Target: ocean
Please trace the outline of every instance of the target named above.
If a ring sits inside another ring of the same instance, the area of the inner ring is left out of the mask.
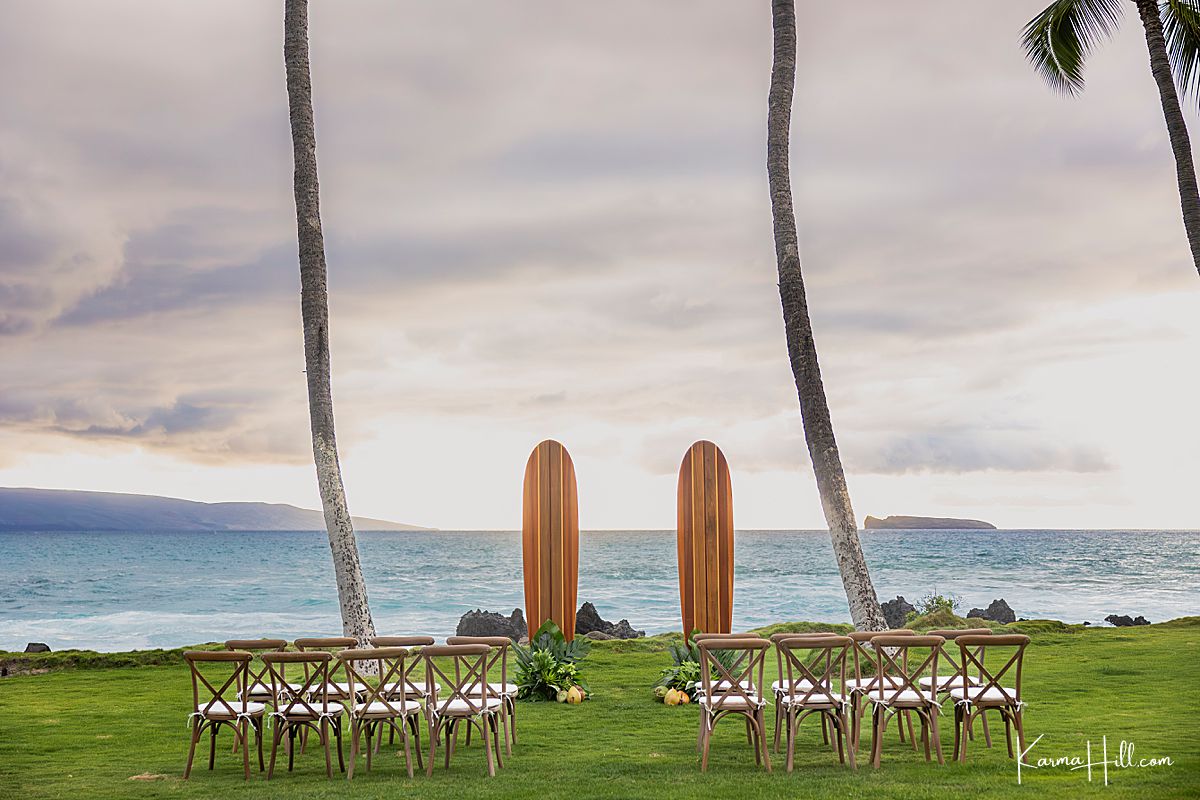
[[[109,651],[166,647],[265,635],[287,637],[340,634],[336,588],[324,531],[183,533],[121,532],[0,532],[0,649],[21,650],[28,641],[45,642],[54,649],[85,648]],[[1200,613],[1200,531],[870,531],[861,539],[881,601],[901,594],[912,603],[932,591],[961,598],[960,614],[1003,596],[1018,616],[1100,624],[1107,614],[1143,615],[1155,622]],[[524,605],[519,532],[442,531],[357,534],[376,628],[381,633],[451,635],[461,614],[476,607],[506,613]],[[849,621],[846,603],[826,531],[737,531],[735,542],[734,627],[741,630],[784,620]],[[674,531],[586,531],[581,534],[578,602],[592,601],[606,620],[625,618],[650,634],[681,629]]]

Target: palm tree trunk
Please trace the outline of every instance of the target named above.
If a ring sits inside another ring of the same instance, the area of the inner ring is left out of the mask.
[[[1176,164],[1177,180],[1183,220],[1194,264],[1200,273],[1200,201],[1189,136],[1172,74],[1157,2],[1153,0],[1135,0],[1144,29],[1150,58],[1151,72],[1157,84],[1166,125]]]
[[[327,271],[319,209],[319,193],[309,59],[307,0],[285,0],[284,51],[294,163],[294,193],[296,206],[305,358],[312,442],[317,476],[337,584],[344,635],[355,637],[365,648],[374,631],[351,518],[346,501],[336,446],[333,408],[331,392],[327,284]]]
[[[796,67],[796,30],[794,0],[773,0],[774,43],[768,121],[767,167],[772,207],[779,285],[789,357],[799,397],[805,435],[826,520],[854,624],[859,630],[882,630],[887,627],[864,558],[822,382],[808,310],[798,248],[798,239],[792,200],[789,166],[789,136]]]

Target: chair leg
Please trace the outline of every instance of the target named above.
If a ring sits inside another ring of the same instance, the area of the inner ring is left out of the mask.
[[[822,743],[826,745],[830,745],[830,741],[827,724],[827,720],[823,714],[820,715],[822,739]]]
[[[985,743],[986,747],[991,748],[992,744],[987,716],[986,713],[982,713],[981,716]]]
[[[501,754],[500,741],[500,730],[502,727],[507,735],[507,730],[502,711],[498,714],[492,715],[492,724],[493,746],[496,756],[497,769],[503,769],[503,762]]]
[[[786,744],[786,754],[785,771],[789,773],[793,772],[796,731],[795,715],[794,710],[789,707],[786,720],[787,729]]]
[[[427,777],[431,777],[433,773],[433,767],[435,762],[436,750],[439,738],[439,731],[436,725],[432,721],[428,721],[427,728],[430,749],[426,769]]]
[[[275,764],[277,749],[284,731],[285,724],[281,719],[275,726],[272,738],[272,742],[267,777],[269,781],[272,777]]]
[[[1014,757],[1012,738],[1011,722],[1007,710],[1003,709],[1000,711],[1005,727],[1005,737],[1009,759]]]
[[[968,746],[968,741],[970,741],[973,722],[973,716],[974,712],[969,708],[963,709],[963,733],[959,741],[959,762],[965,764]]]
[[[288,725],[288,771],[292,773],[294,766],[294,759],[296,748],[297,729],[294,726]]]
[[[746,732],[747,742],[753,745],[754,744],[752,732],[752,727],[750,718],[747,716],[745,720],[745,726]]]
[[[352,780],[354,771],[360,751],[360,744],[361,726],[358,719],[351,720],[351,753],[350,762],[346,770],[346,775],[348,780]]]
[[[214,722],[210,724],[209,728],[210,732],[210,751],[208,767],[210,771],[214,769],[215,762],[216,738],[218,724]]]
[[[256,720],[255,725],[256,742],[259,768],[260,772],[264,772],[263,741],[263,729],[264,721],[261,717]]]
[[[491,739],[488,735],[485,727],[481,727],[480,734],[484,742],[486,757],[488,777],[495,777],[496,773],[491,743]],[[481,726],[486,726],[488,723],[488,719],[491,715],[484,715],[480,721]],[[468,720],[468,732],[472,726]]]
[[[1026,739],[1023,728],[1023,712],[1018,708],[1012,712],[1014,724],[1017,730],[1018,744],[1019,751],[1017,756],[1023,763],[1027,763],[1026,746]]]
[[[240,740],[240,743],[243,757],[244,775],[244,780],[248,781],[250,777],[250,767],[249,744],[248,740],[250,728],[250,721],[244,718],[239,725],[235,723],[234,727],[235,735],[235,740]]]
[[[851,769],[856,770],[856,751],[850,739],[850,728],[851,722],[844,707],[838,711],[842,733],[846,743],[847,758]]]
[[[446,737],[445,768],[449,768],[451,758],[457,742],[459,720],[455,718],[451,718],[446,727]]]
[[[320,722],[319,731],[320,742],[322,746],[325,760],[326,767],[327,779],[332,779],[332,771],[331,752],[329,744],[329,736],[327,720],[322,718]],[[369,748],[368,750],[368,760],[369,758]]]
[[[757,744],[762,756],[762,761],[768,773],[772,772],[770,760],[769,749],[767,743],[765,720],[765,711],[760,707],[756,712],[755,717],[755,730],[757,737]]]
[[[761,766],[762,763],[757,740],[753,737],[751,717],[748,713],[745,717],[745,721],[748,738],[748,742],[752,747],[754,751],[755,762],[756,766]]]
[[[778,753],[780,748],[781,736],[781,695],[776,692],[774,707],[774,727],[773,752]]]
[[[366,746],[365,750],[366,758],[366,768],[369,773],[372,768],[373,742],[372,744],[373,733],[378,733],[377,725],[371,721],[365,721],[365,730]]]
[[[419,721],[415,713],[408,718],[412,734],[415,740],[415,752],[418,770],[424,770],[422,751],[422,746],[420,736],[420,728]]]
[[[939,765],[944,765],[944,758],[942,750],[938,721],[939,711],[939,707],[934,707],[930,709],[930,728]]]
[[[931,761],[932,753],[930,739],[930,731],[928,717],[928,713],[916,712],[921,729],[921,739],[923,746],[925,759],[927,763]]]
[[[701,768],[702,772],[707,772],[709,750],[711,735],[711,726],[708,719],[705,715],[707,711],[702,711],[700,739],[701,747]]]
[[[342,730],[342,722],[341,717],[335,718],[332,726],[334,735],[336,739],[337,752],[340,772],[346,772],[346,767],[343,753]]]
[[[879,768],[881,761],[881,755],[882,741],[886,726],[886,718],[883,707],[877,705],[873,710],[872,762],[874,767]]]
[[[190,741],[189,750],[184,775],[184,781],[189,778],[193,763],[197,743],[201,735],[202,722],[197,721],[190,733]]]
[[[912,712],[906,710],[904,714],[905,721],[908,731],[908,736],[914,752],[918,750],[918,744],[916,736],[914,734],[914,728],[912,718]]]

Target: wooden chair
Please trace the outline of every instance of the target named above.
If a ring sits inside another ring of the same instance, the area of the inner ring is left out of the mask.
[[[248,682],[246,692],[249,701],[270,705],[273,699],[266,665],[261,663],[260,658],[258,667],[252,662],[248,666]],[[253,639],[249,640],[228,640],[224,643],[226,650],[248,652],[255,656],[264,652],[283,651],[287,646],[286,640],[278,639]],[[239,740],[235,740],[232,753],[237,754],[239,747]]]
[[[424,709],[425,697],[423,662],[419,655],[419,648],[433,645],[435,640],[430,636],[414,635],[410,636],[377,636],[369,638],[371,645],[376,648],[399,647],[407,649],[410,657],[406,659],[403,687],[405,698],[416,701],[419,708]],[[395,730],[389,727],[389,745],[394,744]],[[420,724],[414,717],[409,720],[414,729]],[[417,749],[419,765],[422,758],[420,748]]]
[[[1025,737],[1023,727],[1023,704],[1021,690],[1024,651],[1031,639],[1023,634],[961,635],[956,640],[959,649],[961,682],[949,688],[948,693],[955,703],[955,758],[965,762],[967,744],[974,718],[985,718],[985,711],[996,710],[1004,721],[1009,756],[1014,757],[1011,729],[1016,727],[1018,739],[1018,753],[1025,753]],[[1006,656],[1003,666],[996,670],[987,665],[989,655],[993,658],[992,664]],[[969,672],[978,669],[977,686],[968,683]],[[1009,673],[1014,681],[1011,687],[1002,686],[1000,682]]]
[[[962,636],[990,636],[994,632],[988,628],[972,628],[970,629],[952,629],[932,630],[926,635],[938,635],[946,639],[948,645],[943,648],[942,658],[945,664],[936,678],[937,689],[943,702],[949,697],[948,690],[953,686],[962,686],[960,662],[956,655],[956,649],[949,645]],[[981,716],[985,742],[989,749],[992,745],[987,716]],[[930,675],[920,678],[921,687],[926,687],[935,683],[935,676]],[[967,686],[980,685],[978,676],[967,674]],[[973,727],[968,729],[969,736],[973,739]]]
[[[854,751],[850,741],[849,699],[844,690],[847,657],[853,640],[843,636],[816,635],[794,636],[777,641],[784,667],[783,679],[785,688],[780,701],[786,715],[787,747],[787,771],[792,772],[796,737],[804,717],[816,714],[821,718],[824,743],[828,744],[828,731],[832,731],[836,740],[836,750],[840,763],[845,763],[848,757],[851,768],[856,768]]]
[[[460,723],[464,721],[470,726],[476,726],[484,742],[488,775],[494,778],[496,766],[503,766],[499,745],[499,720],[503,705],[502,699],[493,695],[488,684],[487,666],[491,647],[482,644],[432,646],[422,649],[422,657],[426,666],[427,719],[430,750],[426,771],[431,777],[440,734],[445,736],[445,768],[449,768]],[[444,670],[435,659],[445,659],[450,665]],[[447,687],[444,695],[439,688],[439,679]]]
[[[874,638],[883,635],[906,636],[915,635],[915,631],[903,628],[885,631],[853,631],[846,635],[852,640],[850,667],[844,689],[850,698],[853,747],[857,753],[860,744],[862,723],[867,704],[865,697],[878,681],[879,677],[875,671],[875,658],[871,643]],[[908,726],[909,738],[916,750],[916,741],[910,716],[906,712],[905,719]],[[882,680],[885,685],[893,685],[896,679],[884,673]],[[904,727],[898,723],[897,728],[901,742],[905,741]]]
[[[764,705],[761,690],[766,652],[770,642],[761,638],[720,638],[704,638],[698,642],[699,649],[702,692],[698,701],[701,708],[700,723],[701,770],[706,772],[713,728],[721,719],[732,716],[743,718],[750,729],[756,764],[764,764],[767,772],[771,771],[765,728]]]
[[[270,652],[262,654],[262,659],[268,666],[271,680],[275,709],[270,715],[275,725],[267,778],[272,778],[278,746],[283,737],[287,735],[288,771],[294,768],[297,732],[312,730],[319,736],[324,751],[327,777],[332,777],[329,735],[330,727],[337,739],[339,769],[345,771],[341,732],[345,707],[330,694],[330,663],[334,656],[324,650],[292,652]],[[303,672],[303,680],[298,683],[289,682],[287,672],[289,665]]]
[[[417,757],[420,766],[421,747],[416,720],[420,707],[420,701],[407,699],[404,689],[406,659],[408,651],[397,646],[371,649],[352,649],[339,652],[338,658],[348,679],[350,696],[360,699],[349,708],[352,739],[352,751],[346,779],[351,780],[360,748],[360,738],[365,731],[367,771],[371,770],[373,753],[372,736],[382,739],[380,726],[385,726],[393,735],[398,732],[403,740],[406,767],[409,778],[413,776],[409,735],[410,729],[416,735]],[[365,663],[373,668],[365,671],[358,666]],[[369,679],[364,672],[373,672],[377,678]]]
[[[783,655],[779,647],[779,642],[786,639],[804,635],[813,636],[838,636],[839,634],[828,632],[816,632],[808,634],[791,633],[775,633],[769,637],[772,644],[776,646],[776,678],[771,685],[774,702],[775,718],[775,725],[773,747],[773,752],[779,753],[782,731],[782,721],[783,715],[781,699],[790,685],[784,677]],[[827,725],[826,720],[822,716],[822,735],[824,744],[829,744]],[[808,688],[803,685],[803,678],[798,688]]]
[[[919,717],[926,761],[930,760],[930,741],[934,743],[939,764],[944,764],[937,721],[940,709],[936,690],[931,686],[922,690],[918,679],[927,669],[932,674],[937,674],[939,657],[945,640],[939,636],[903,635],[881,635],[870,639],[876,658],[876,676],[888,676],[892,679],[875,681],[865,696],[873,706],[872,764],[877,768],[880,764],[883,738],[889,714],[910,713]],[[916,650],[919,656],[928,653],[914,668],[911,653]]]
[[[518,686],[507,681],[507,660],[513,642],[505,636],[451,636],[446,639],[447,645],[484,644],[490,647],[486,671],[490,680],[498,666],[500,674],[500,682],[489,682],[489,694],[501,698],[501,721],[504,732],[506,755],[511,756],[512,745],[516,743],[515,712]],[[467,727],[466,745],[471,742],[471,728]]]
[[[243,757],[244,778],[248,780],[250,775],[248,737],[251,727],[255,732],[258,747],[260,770],[262,766],[261,731],[265,705],[248,700],[249,666],[253,656],[247,652],[213,651],[188,651],[183,654],[190,671],[193,693],[193,709],[187,717],[191,730],[189,750],[184,775],[185,780],[189,778],[198,741],[206,729],[210,732],[209,770],[214,769],[217,733],[221,726],[229,726],[242,751]]]

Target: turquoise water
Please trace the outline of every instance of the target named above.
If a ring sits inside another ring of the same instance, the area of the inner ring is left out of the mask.
[[[173,646],[238,637],[270,635],[286,637],[340,633],[336,591],[324,532],[112,533],[0,532],[0,649],[22,649],[27,641],[44,641],[54,648],[76,647],[109,650]],[[935,589],[961,597],[964,611],[1003,596],[1020,617],[1099,622],[1109,613],[1142,614],[1155,622],[1200,612],[1200,532],[1106,531],[874,531],[863,535],[864,547],[881,600],[900,594],[913,601]],[[380,633],[449,635],[463,612],[478,607],[508,612],[523,605],[519,534],[510,532],[361,533],[359,539],[376,627]],[[738,531],[735,542],[735,629],[785,620],[848,621],[848,612],[826,532]],[[626,618],[651,633],[680,629],[675,534],[667,531],[584,532],[581,537],[579,601],[592,600],[606,619]]]

